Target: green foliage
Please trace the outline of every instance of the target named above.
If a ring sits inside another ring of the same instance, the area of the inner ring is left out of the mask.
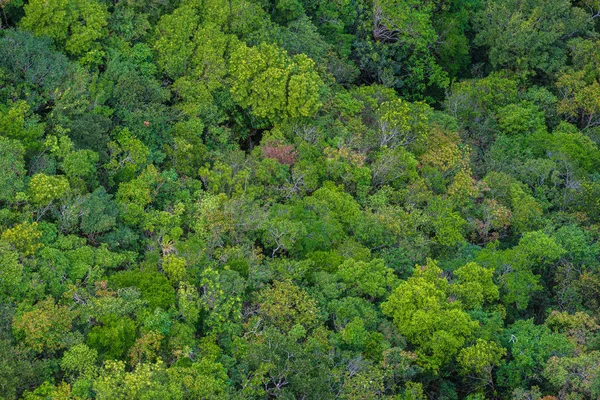
[[[7,202],[13,202],[17,193],[24,190],[25,163],[23,157],[25,152],[23,147],[19,141],[13,140],[0,136],[0,167],[4,172],[0,177],[0,201]]]
[[[36,117],[31,115],[31,110],[26,101],[20,101],[7,108],[0,105],[0,130],[5,137],[12,139],[20,140],[27,148],[31,149],[39,146],[39,141],[44,132],[44,126],[36,122]]]
[[[233,51],[229,65],[229,72],[232,80],[231,93],[235,101],[243,107],[248,108],[254,115],[276,122],[287,119],[292,119],[304,117],[312,117],[320,107],[320,93],[324,83],[314,69],[314,62],[303,54],[291,57],[284,51],[272,45],[263,44],[256,47],[248,47],[242,44]]]
[[[496,251],[495,246],[491,245],[476,256],[479,261],[494,268],[504,290],[501,296],[506,305],[514,303],[519,310],[526,309],[533,293],[542,289],[540,285],[540,274],[547,274],[553,265],[564,254],[564,250],[554,239],[539,231],[525,233],[519,242],[518,246],[502,251]]]
[[[590,399],[599,397],[600,227],[600,2],[596,0],[375,0],[0,0],[0,399],[472,399]]]
[[[314,300],[310,298],[306,292],[298,288],[288,281],[284,281],[275,283],[272,289],[268,289],[262,292],[260,296],[260,312],[270,323],[284,331],[289,331],[293,326],[301,325],[307,328],[311,328],[316,323],[318,311]]]
[[[235,332],[238,328],[237,324],[241,317],[241,299],[238,292],[230,287],[230,292],[225,292],[226,284],[231,282],[224,281],[227,276],[224,272],[220,273],[208,267],[202,274],[200,284],[202,287],[203,295],[200,299],[200,305],[203,310],[209,313],[207,317],[203,320],[207,332],[218,334]]]
[[[94,390],[98,399],[118,399],[122,400],[130,398],[143,398],[144,396],[170,398],[169,390],[163,386],[157,375],[161,370],[161,364],[139,364],[133,372],[126,372],[124,363],[120,361],[106,361],[100,375],[94,382]]]
[[[573,396],[592,397],[600,395],[600,387],[598,383],[598,376],[599,372],[597,360],[600,355],[596,350],[587,354],[582,355],[575,357],[558,357],[554,356],[549,359],[543,374],[555,390],[562,390],[566,391]],[[582,373],[593,378],[581,380],[577,376]]]
[[[519,232],[526,232],[540,227],[543,211],[541,207],[532,196],[526,193],[518,185],[512,185],[510,188],[510,192],[513,214],[511,220],[511,225]]]
[[[86,377],[94,377],[96,370],[96,362],[98,355],[97,351],[88,347],[84,344],[77,344],[65,352],[60,362],[61,368],[73,377],[77,377],[81,376]]]
[[[85,189],[86,183],[91,187],[95,187],[96,165],[100,159],[97,153],[90,150],[80,150],[69,154],[64,159],[61,167],[65,174],[70,180],[72,186],[78,186]]]
[[[46,206],[55,201],[60,200],[65,197],[70,189],[69,181],[63,176],[51,176],[41,173],[33,176],[30,181],[29,186],[29,191],[32,203],[38,206]]]
[[[153,165],[149,165],[138,177],[128,182],[121,183],[116,195],[116,199],[122,211],[122,216],[126,223],[133,225],[140,224],[145,217],[145,207],[151,203],[153,199],[154,189],[160,178],[156,169]]]
[[[574,350],[573,345],[562,335],[552,333],[546,326],[535,326],[532,320],[519,320],[507,330],[507,339],[512,360],[502,367],[500,375],[505,381],[508,386],[513,387],[524,386],[538,377],[540,377],[547,362],[550,357],[562,357],[571,355]]]
[[[498,288],[494,283],[492,279],[494,270],[484,268],[473,262],[471,262],[455,270],[454,273],[457,284],[454,289],[456,294],[467,309],[476,308],[480,307],[485,303],[491,303],[499,298],[499,292]]]
[[[1,238],[3,242],[10,244],[13,248],[17,250],[24,256],[33,255],[43,244],[39,242],[42,235],[42,233],[37,222],[32,223],[24,222],[2,232]]]
[[[373,298],[382,298],[397,286],[398,282],[391,269],[386,267],[384,261],[380,259],[375,259],[370,262],[356,261],[352,259],[348,259],[339,266],[337,273],[340,279],[347,287],[348,294],[362,296],[367,296]]]
[[[0,280],[0,294],[4,299],[9,298],[19,298],[23,289],[23,266],[19,261],[19,256],[18,252],[11,250],[4,245],[0,245],[0,262],[2,262],[3,268],[2,274]]]
[[[414,98],[421,98],[428,89],[443,89],[448,86],[449,81],[447,72],[437,62],[435,52],[439,36],[434,26],[435,13],[437,6],[436,2],[425,3],[409,0],[386,0],[374,2],[368,14],[372,21],[364,22],[364,30],[369,29],[370,38],[361,42],[358,47],[362,67],[371,74],[378,76],[377,83],[381,83],[386,86],[399,88],[405,94]]]
[[[87,342],[90,347],[97,350],[106,359],[122,359],[127,353],[129,349],[134,343],[136,335],[136,327],[134,321],[128,318],[118,316],[113,314],[109,314],[99,319],[99,325],[92,328],[88,336]]]
[[[38,108],[48,101],[57,99],[59,94],[56,90],[65,82],[70,70],[69,64],[64,54],[52,50],[52,41],[46,37],[37,38],[30,33],[10,29],[0,39],[0,52],[4,55],[0,60],[0,66],[2,70],[0,90],[4,98],[23,99],[34,109]]]
[[[149,154],[149,150],[139,139],[135,138],[127,128],[119,132],[116,141],[108,143],[110,155],[110,160],[105,166],[114,181],[129,181],[143,168],[148,161]]]
[[[21,26],[25,29],[33,31],[38,36],[48,36],[64,47],[68,53],[78,56],[86,56],[86,61],[96,61],[101,52],[98,48],[94,48],[95,41],[105,36],[103,29],[107,23],[108,14],[104,5],[95,1],[69,0],[35,0],[28,3],[25,7],[25,16],[21,21]],[[92,50],[95,53],[89,54]]]
[[[387,146],[392,147],[401,146],[418,145],[427,139],[426,126],[427,126],[429,109],[424,103],[409,103],[400,99],[392,101],[380,103],[377,112],[379,119],[378,124],[379,131],[378,146]]]
[[[489,55],[492,66],[499,68],[505,67],[521,73],[529,73],[537,71],[548,73],[554,73],[561,69],[565,63],[566,53],[563,39],[565,35],[572,35],[585,33],[590,27],[584,10],[571,6],[571,2],[563,0],[521,2],[512,0],[502,2],[487,1],[477,20],[480,27],[476,40],[477,44],[489,47]]]
[[[466,223],[459,213],[456,212],[451,209],[451,205],[439,198],[434,198],[430,207],[430,212],[433,218],[432,224],[435,234],[435,240],[440,244],[446,246],[453,246],[463,241],[463,236],[461,230]]]
[[[474,372],[477,374],[489,374],[492,368],[500,363],[502,357],[506,354],[506,350],[494,342],[488,342],[478,339],[475,345],[462,349],[458,357],[458,361],[465,373]]]
[[[169,309],[174,303],[175,299],[175,292],[165,276],[155,271],[143,271],[134,270],[130,271],[123,271],[116,274],[111,277],[111,281],[119,288],[136,287],[140,289],[143,299],[146,300],[151,308],[159,307],[165,310]]]
[[[105,233],[116,227],[116,217],[117,213],[116,204],[111,200],[111,196],[107,194],[104,188],[99,188],[85,197],[79,209],[79,213],[81,216],[79,224],[81,231],[90,237]]]
[[[515,104],[513,103],[498,109],[497,115],[499,128],[504,133],[508,135],[515,134],[528,134],[541,132],[545,131],[545,121],[543,113],[534,105],[530,103]]]
[[[67,333],[71,330],[73,319],[77,316],[68,307],[57,305],[51,297],[49,297],[39,302],[29,310],[23,312],[15,316],[13,323],[13,328],[18,335],[22,335],[24,343],[33,350],[38,353],[45,351],[53,352],[66,346]]]
[[[441,276],[442,270],[431,260],[429,265],[415,268],[413,276],[399,285],[386,302],[382,304],[382,309],[385,314],[392,317],[400,333],[417,347],[421,365],[431,370],[436,371],[452,360],[474,333],[477,323],[470,318],[460,301],[452,300],[449,296],[452,290],[451,286],[446,279]]]
[[[0,370],[0,394],[7,399],[16,399],[26,390],[43,384],[45,380],[52,379],[52,374],[48,367],[48,363],[35,358],[31,351],[24,352],[22,346],[17,346],[10,340],[6,336],[3,331],[2,347],[0,349],[0,365],[2,366]]]

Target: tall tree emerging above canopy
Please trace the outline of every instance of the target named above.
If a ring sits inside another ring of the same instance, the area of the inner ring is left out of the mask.
[[[409,342],[415,345],[422,365],[426,368],[436,371],[451,360],[476,332],[477,324],[467,312],[468,308],[480,308],[485,301],[498,299],[498,290],[492,281],[492,273],[472,262],[457,270],[458,281],[452,284],[442,275],[443,271],[430,259],[428,265],[415,268],[413,276],[400,284],[382,305],[382,311],[393,319],[401,334],[405,336]]]
[[[292,119],[313,116],[321,106],[320,93],[323,88],[324,83],[315,69],[314,61],[302,54],[291,57],[284,51],[274,45],[262,44],[253,48],[242,44],[233,51],[229,64],[229,72],[231,76],[231,93],[235,101],[243,107],[248,108],[255,115],[275,122],[287,119]]]

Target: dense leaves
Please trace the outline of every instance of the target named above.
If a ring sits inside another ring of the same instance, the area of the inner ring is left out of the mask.
[[[600,398],[600,55],[598,0],[535,0],[0,0],[0,399],[178,399],[457,399],[572,400]]]

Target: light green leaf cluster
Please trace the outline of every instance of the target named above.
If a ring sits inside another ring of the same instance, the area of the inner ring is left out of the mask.
[[[257,116],[275,121],[313,116],[321,106],[320,95],[323,86],[323,82],[314,67],[314,62],[302,54],[291,57],[283,50],[274,45],[262,44],[255,47],[251,47],[241,44],[232,53],[229,63],[229,73],[231,77],[231,93],[235,101],[243,107],[250,108],[251,112]]]
[[[25,16],[21,21],[21,27],[32,31],[38,36],[47,36],[64,46],[67,52],[76,56],[81,56],[94,49],[95,42],[107,35],[105,29],[109,15],[104,5],[94,0],[32,0],[25,7]]]

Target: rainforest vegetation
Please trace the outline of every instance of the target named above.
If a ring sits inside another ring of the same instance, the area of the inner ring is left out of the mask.
[[[600,399],[600,0],[0,0],[0,399],[154,400],[221,399],[575,400]]]

